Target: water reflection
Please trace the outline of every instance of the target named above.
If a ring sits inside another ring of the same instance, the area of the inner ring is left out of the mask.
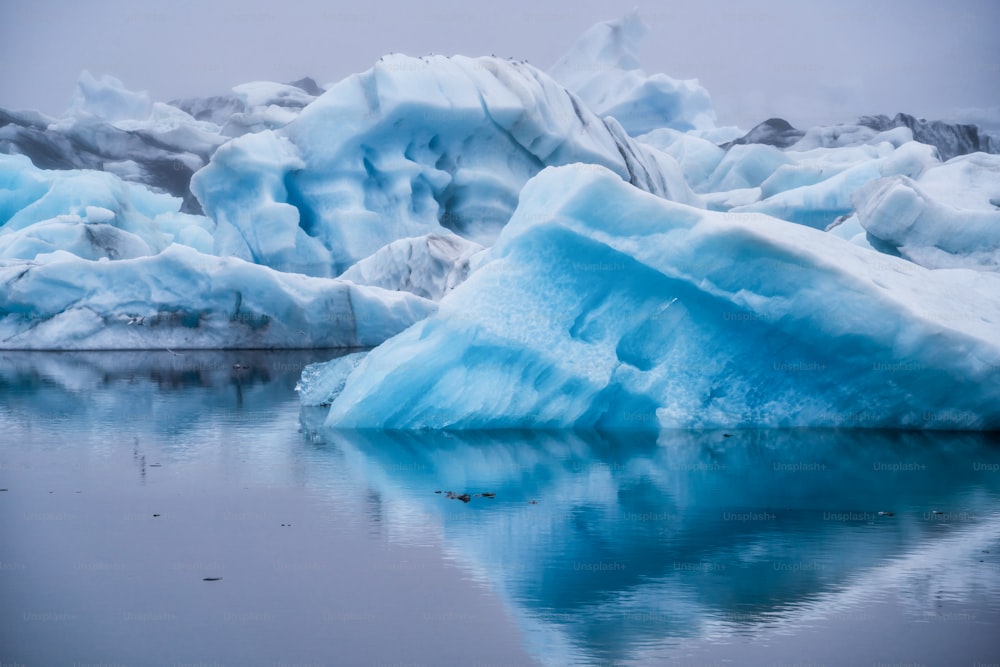
[[[88,425],[98,430],[114,424],[138,425],[142,433],[158,436],[175,436],[203,428],[206,418],[232,428],[253,428],[296,399],[292,391],[305,365],[344,353],[334,350],[266,352],[250,350],[228,351],[159,351],[69,352],[34,352],[0,351],[0,415],[19,427],[47,427],[63,423],[85,431]]]
[[[461,573],[493,589],[514,618],[531,653],[547,664],[671,664],[695,651],[701,664],[722,661],[714,646],[750,647],[740,639],[768,632],[784,656],[794,652],[787,637],[846,618],[879,628],[881,647],[920,642],[921,632],[895,637],[873,609],[880,601],[893,600],[911,629],[932,623],[945,660],[961,647],[989,662],[988,642],[1000,617],[1000,448],[996,436],[983,434],[858,431],[755,431],[641,434],[514,432],[483,434],[340,432],[323,428],[325,409],[300,408],[292,389],[304,364],[336,356],[331,352],[164,353],[0,353],[0,423],[10,456],[20,441],[95,453],[127,447],[138,475],[159,477],[175,462],[208,486],[231,474],[319,497],[330,516],[363,523],[371,537],[404,546],[442,548]],[[322,561],[343,558],[301,538],[296,547]],[[404,579],[424,576],[401,561],[379,571]],[[436,613],[464,617],[445,597],[428,602]],[[885,663],[923,657],[896,650]],[[805,650],[798,657],[829,664],[836,662]],[[955,618],[976,631],[966,643]],[[428,613],[427,605],[404,610],[410,616]]]
[[[786,629],[859,610],[887,591],[900,596],[914,621],[938,619],[950,602],[983,595],[992,607],[979,618],[997,620],[1000,575],[1000,452],[994,437],[980,434],[809,431],[665,432],[658,436],[567,433],[428,434],[326,431],[321,427],[322,413],[306,409],[302,423],[380,493],[382,519],[400,539],[418,540],[428,526],[440,526],[452,557],[501,592],[515,612],[534,652],[553,664],[661,660],[686,639],[727,637],[769,628]],[[435,492],[470,493],[468,504]]]

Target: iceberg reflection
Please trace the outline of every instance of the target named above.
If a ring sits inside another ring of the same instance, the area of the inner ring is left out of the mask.
[[[418,542],[437,532],[451,557],[502,595],[527,636],[530,649],[546,663],[577,664],[607,661],[644,661],[669,654],[683,641],[791,628],[856,609],[892,589],[914,621],[938,615],[942,594],[956,600],[986,594],[995,613],[1000,592],[997,553],[1000,542],[1000,455],[994,435],[863,431],[664,432],[654,435],[561,432],[421,433],[323,430],[323,410],[305,409],[301,419],[318,452],[334,451],[380,497],[379,520],[395,539]],[[446,493],[471,495],[466,503]]]

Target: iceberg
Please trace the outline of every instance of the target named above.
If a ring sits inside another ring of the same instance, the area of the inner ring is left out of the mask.
[[[202,213],[200,205],[188,188],[191,176],[205,165],[217,148],[235,137],[252,132],[283,127],[297,116],[301,109],[323,92],[310,78],[288,84],[254,82],[236,86],[229,95],[178,100],[168,104],[152,101],[147,93],[131,91],[119,80],[109,75],[97,77],[84,70],[80,75],[70,107],[58,118],[31,111],[12,111],[0,109],[0,153],[26,155],[40,169],[88,169],[111,172],[126,180],[183,198],[183,212]]]
[[[0,349],[234,349],[368,347],[379,344],[435,311],[435,303],[411,294],[358,285],[345,281],[288,274],[237,259],[206,255],[176,243],[155,255],[131,259],[90,261],[60,250],[29,261],[0,261]]]
[[[187,188],[192,174],[206,164],[216,148],[227,141],[213,124],[197,121],[181,110],[169,105],[150,101],[147,94],[128,91],[119,79],[107,75],[98,79],[85,70],[77,83],[77,90],[70,107],[60,118],[54,118],[35,112],[15,112],[0,110],[0,153],[26,155],[38,169],[86,169],[112,172],[127,180],[182,198],[184,213],[201,213],[200,207]]]
[[[636,138],[641,141],[671,156],[678,162],[687,181],[696,192],[706,192],[706,182],[727,154],[725,150],[709,140],[689,132],[683,132],[667,128],[661,128]]]
[[[624,330],[652,304],[627,276],[644,275],[671,294],[681,266],[690,269],[687,299],[714,313],[712,261],[762,267],[776,244],[808,255],[776,262],[787,280],[799,273],[817,238],[777,225],[775,218],[823,231],[830,245],[807,280],[845,282],[853,270],[865,275],[873,260],[943,293],[965,278],[919,270],[964,268],[997,273],[997,161],[980,151],[941,162],[951,151],[992,150],[989,136],[970,127],[872,116],[853,124],[798,130],[782,119],[770,119],[750,131],[716,126],[709,95],[697,82],[646,74],[638,64],[638,44],[647,29],[634,14],[592,27],[547,74],[520,59],[386,55],[368,70],[322,88],[309,78],[289,83],[251,81],[220,95],[161,103],[109,76],[81,75],[68,111],[56,118],[35,112],[0,110],[0,262],[6,275],[43,275],[10,289],[6,345],[33,345],[25,331],[42,331],[46,347],[165,345],[275,346],[379,344],[447,303],[463,303],[467,278],[484,291],[492,274],[497,293],[471,304],[457,321],[445,310],[423,328],[454,327],[490,304],[545,321],[550,293],[525,287],[531,281],[564,285],[575,272],[564,265],[628,267],[598,274],[622,283],[605,295],[589,283],[578,286],[597,306],[580,306],[579,321],[623,339],[621,370],[592,359],[587,373],[562,365],[545,380],[610,389],[608,423],[618,423],[624,405],[656,405],[650,424],[683,423],[695,411],[709,424],[732,422],[718,415],[740,403],[740,390],[731,386],[696,411],[709,372],[667,405],[657,392],[683,383],[683,372],[668,382],[667,362],[636,342],[667,334]],[[362,294],[361,302],[334,303],[327,312],[352,313],[365,299],[385,305],[356,335],[338,325],[323,333],[315,313],[295,316],[296,336],[273,325],[249,334],[216,284],[193,277],[238,275],[276,299],[259,309],[270,318],[306,293]],[[592,181],[613,200],[593,203],[595,212],[620,204],[621,210],[595,218],[609,238],[577,230],[570,239],[585,246],[599,236],[609,259],[577,260],[548,241],[552,261],[547,268],[516,239],[552,235],[568,199],[547,199],[533,183],[546,168],[574,166],[540,181],[590,201],[574,183]],[[764,254],[738,253],[726,233],[700,251],[709,259],[702,271],[666,246],[657,262],[632,252],[632,213],[640,191],[681,208],[647,206],[666,234],[682,238],[678,220],[704,220],[701,230],[720,224]],[[109,322],[185,310],[180,293],[140,314],[110,291],[133,273],[139,290],[159,280],[184,287],[202,327],[159,327],[155,336],[132,324],[123,344],[85,325],[84,309]],[[760,277],[734,269],[730,279],[748,281],[740,293],[767,303],[803,306],[796,323],[810,318],[803,296],[759,294]],[[498,420],[519,425],[545,385],[498,409]],[[605,423],[581,398],[563,418],[543,418],[537,423]],[[549,340],[553,350],[538,352],[537,369],[567,341],[546,328],[518,356]],[[840,423],[838,419],[773,413],[764,408],[762,423]],[[54,286],[74,271],[95,291],[84,296]],[[890,318],[916,331],[927,325],[907,303]],[[691,356],[711,330],[708,317],[688,332]],[[37,318],[71,322],[53,305],[61,299],[80,325],[42,325]],[[606,299],[636,312],[600,326],[611,315]],[[891,411],[879,424],[911,423],[913,416]],[[649,322],[691,310],[679,301]],[[953,310],[971,302],[973,291],[947,300]],[[755,321],[745,329],[762,337],[772,323]],[[232,316],[232,341],[221,334],[227,316]],[[516,209],[519,232],[504,232]],[[888,339],[858,333],[876,348]],[[26,293],[28,284],[60,295]],[[533,320],[511,320],[516,333]],[[416,417],[399,415],[391,423],[408,424]],[[776,382],[776,391],[792,391],[790,382]],[[780,329],[797,342],[805,333]],[[624,187],[606,186],[608,173]]]
[[[301,110],[325,91],[312,78],[307,77],[287,84],[264,81],[251,82],[235,86],[230,93],[206,97],[193,97],[174,100],[168,103],[200,121],[208,121],[219,127],[220,133],[226,137],[236,137],[251,132],[282,127],[296,117]]]
[[[908,114],[898,113],[891,119],[884,115],[864,116],[858,120],[858,124],[879,131],[885,131],[897,128],[909,128],[915,140],[937,147],[942,160],[949,160],[954,157],[977,152],[996,153],[1000,152],[1000,140],[996,136],[981,132],[976,125],[952,123],[935,120],[918,119]]]
[[[860,427],[995,429],[1000,421],[1000,275],[965,270],[935,271],[857,246],[821,231],[759,215],[752,217],[707,211],[649,196],[599,166],[548,168],[524,187],[517,210],[491,250],[477,256],[470,278],[440,301],[438,312],[371,351],[348,375],[325,420],[330,427],[386,429]]]
[[[124,181],[113,174],[91,170],[44,170],[35,168],[26,156],[0,154],[0,259],[34,259],[37,255],[62,250],[87,259],[125,259],[154,254],[177,242],[205,251],[212,249],[215,224],[207,217],[181,213],[182,200],[169,194],[153,192],[141,185]]]

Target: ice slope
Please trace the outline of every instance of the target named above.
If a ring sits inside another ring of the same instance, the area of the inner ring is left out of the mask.
[[[600,23],[587,30],[572,47],[549,71],[551,76],[581,98],[586,105],[600,116],[613,116],[631,136],[637,136],[659,128],[669,128],[683,131],[714,127],[715,115],[708,92],[695,80],[675,80],[663,74],[648,75],[641,69],[638,57],[638,44],[648,31],[638,14],[634,11],[621,19]]]
[[[255,261],[278,262],[284,269],[333,276],[398,239],[451,232],[481,244],[490,245],[515,208],[522,185],[545,166],[583,162],[607,167],[635,186],[665,197],[697,204],[674,158],[630,138],[614,119],[600,119],[550,77],[526,63],[489,57],[411,57],[389,54],[368,71],[348,77],[303,109],[299,117],[266,140],[254,135],[234,140],[195,178],[192,187],[207,212],[224,217],[241,235]],[[274,244],[234,220],[258,221],[278,232]],[[291,247],[307,256],[298,266],[289,266],[285,256]],[[269,174],[254,154],[260,150],[268,157],[279,154]],[[332,258],[325,270],[313,263],[323,254],[322,247]],[[237,238],[223,241],[226,249],[241,245]]]
[[[962,270],[932,271],[849,244],[827,233],[757,215],[751,225],[735,216],[710,212],[648,196],[599,167],[576,165],[545,171],[525,186],[517,212],[468,280],[441,301],[438,312],[372,351],[349,376],[330,409],[326,423],[339,428],[464,429],[523,427],[718,427],[849,426],[982,429],[1000,426],[1000,275]]]
[[[59,251],[28,261],[0,261],[0,349],[132,349],[365,347],[378,344],[433,312],[436,304],[413,295],[357,285],[344,281],[285,274],[240,260],[207,256],[185,246],[173,245],[155,256],[116,261],[90,261]]]
[[[1000,270],[1000,156],[980,152],[954,158],[943,164],[929,169],[915,179],[904,176],[894,176],[875,181],[858,191],[854,198],[858,221],[876,247],[902,256],[927,268],[947,268],[964,267],[995,271]]]

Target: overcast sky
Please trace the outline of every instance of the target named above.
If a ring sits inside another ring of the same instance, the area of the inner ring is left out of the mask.
[[[1000,0],[783,0],[761,3],[732,0],[702,0],[695,2],[578,0],[547,4],[541,0],[498,0],[485,5],[453,0],[367,0],[353,4],[315,0],[284,0],[268,3],[245,0],[165,0],[157,3],[134,0],[15,0],[0,6],[0,106],[57,114],[66,109],[80,70],[117,75],[130,89],[147,90],[155,100],[225,92],[234,85],[253,80],[289,81],[310,74],[323,85],[368,68],[385,52],[515,56],[547,69],[592,23],[618,17],[635,5],[650,28],[641,50],[644,69],[678,78],[698,78],[712,96],[720,123],[749,127],[771,116],[780,115],[796,125],[849,121],[860,114],[905,111],[930,118],[957,118],[963,109],[985,109],[1000,117]]]

